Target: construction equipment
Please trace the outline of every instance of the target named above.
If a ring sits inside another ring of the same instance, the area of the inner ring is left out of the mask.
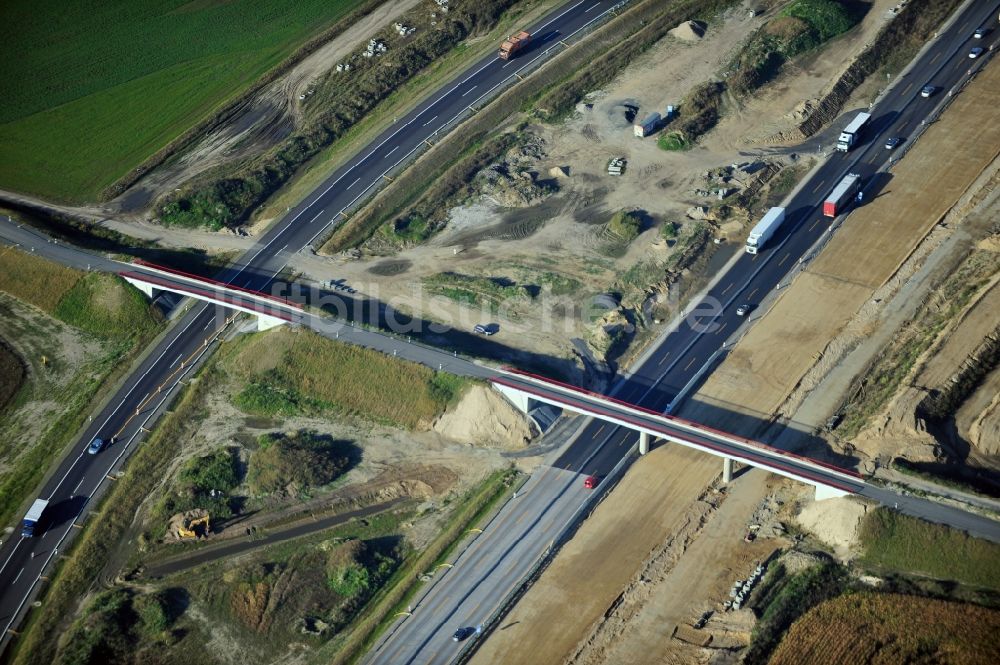
[[[194,509],[174,516],[171,520],[171,531],[176,534],[177,539],[200,538],[206,536],[210,529],[210,515],[206,510],[200,509]]]

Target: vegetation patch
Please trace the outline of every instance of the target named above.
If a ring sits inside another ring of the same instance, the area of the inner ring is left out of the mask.
[[[207,510],[212,520],[230,518],[237,512],[229,496],[230,492],[240,484],[238,469],[239,462],[235,449],[223,448],[212,453],[190,459],[185,464],[178,475],[174,490],[166,496],[156,509],[162,523],[173,514],[197,508]]]
[[[6,59],[0,71],[0,86],[5,92],[5,103],[0,111],[0,140],[5,158],[0,164],[0,180],[4,187],[60,199],[92,200],[121,177],[247,89],[293,54],[303,43],[349,13],[362,0],[304,0],[286,5],[279,12],[265,0],[238,0],[230,2],[201,2],[146,0],[94,3],[76,0],[41,6],[25,0],[4,3],[3,22],[19,27],[7,35],[5,46],[19,57]]]
[[[310,116],[307,123],[278,146],[245,166],[236,175],[218,176],[168,200],[159,208],[163,223],[189,227],[223,228],[237,226],[245,222],[256,208],[289,180],[296,170],[344,135],[395,90],[418,74],[469,36],[490,28],[512,4],[513,0],[458,0],[449,4],[449,12],[439,15],[435,26],[420,30],[403,40],[394,41],[388,52],[376,58],[353,60],[350,72],[331,72],[326,79],[317,84],[313,105],[323,110]]]
[[[79,280],[60,300],[54,311],[55,316],[69,324],[96,335],[111,338],[139,336],[149,333],[156,329],[162,320],[156,309],[152,307],[145,295],[116,275],[101,273],[90,273]]]
[[[824,562],[792,575],[787,574],[782,564],[778,564],[766,573],[760,589],[756,594],[752,606],[758,620],[753,630],[751,643],[746,652],[743,662],[754,665],[767,663],[769,657],[795,620],[816,605],[840,594],[845,585],[846,575],[843,568],[831,562]]]
[[[0,339],[0,413],[24,383],[27,368],[18,355]]]
[[[64,296],[78,283],[85,273],[71,268],[65,267],[32,254],[13,249],[8,249],[0,253],[0,290],[49,314],[54,315],[56,310]]]
[[[409,428],[426,427],[460,394],[466,384],[464,379],[435,372],[423,366],[388,356],[376,351],[327,339],[311,331],[276,329],[268,332],[245,336],[223,347],[219,353],[221,367],[245,386],[234,398],[234,404],[248,413],[267,416],[301,414],[345,414]]]
[[[100,593],[87,604],[81,616],[60,641],[61,649],[55,665],[85,665],[101,663],[119,663],[123,665],[138,665],[157,661],[159,649],[172,646],[180,636],[170,630],[176,618],[176,614],[168,595],[160,592],[139,593],[129,589],[117,589]]]
[[[300,430],[292,433],[272,433],[263,435],[258,439],[259,447],[250,457],[247,474],[247,482],[252,493],[259,496],[284,491],[294,494],[301,490],[330,483],[347,470],[356,454],[355,446],[351,442],[335,440],[331,437],[308,430]]]
[[[534,294],[531,289],[502,277],[492,277],[474,276],[451,272],[444,272],[424,278],[422,282],[430,293],[448,298],[460,303],[473,306],[485,306],[494,311],[506,304],[516,301],[530,300]]]
[[[824,663],[832,665],[852,665],[856,663],[926,663],[943,662],[961,664],[1000,662],[1000,645],[995,638],[1000,628],[1000,611],[969,604],[906,595],[861,592],[846,595],[821,603],[794,622],[769,661],[770,665],[797,665],[801,663]]]
[[[863,562],[883,571],[907,571],[976,587],[1000,591],[1000,571],[996,564],[1000,559],[1000,545],[981,539],[974,538],[963,532],[941,525],[927,522],[884,508],[878,508],[867,513],[862,523],[860,533],[864,551]]]
[[[637,212],[621,210],[615,213],[610,220],[604,227],[603,232],[606,238],[613,243],[622,245],[626,245],[632,242],[640,233],[642,229],[642,218]]]

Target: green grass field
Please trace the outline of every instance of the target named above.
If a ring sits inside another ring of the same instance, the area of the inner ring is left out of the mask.
[[[19,0],[11,0],[0,7],[7,56],[0,60],[0,90],[5,103],[0,108],[0,187],[66,200],[88,200],[242,91],[308,40],[361,4],[362,0],[234,0],[226,3],[210,0],[114,0],[100,4],[77,0],[42,4]]]

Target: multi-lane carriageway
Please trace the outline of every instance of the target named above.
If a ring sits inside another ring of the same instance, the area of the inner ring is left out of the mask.
[[[994,47],[997,3],[993,1],[968,2],[876,104],[870,132],[856,151],[831,157],[809,177],[799,192],[786,201],[790,220],[773,245],[751,259],[744,255],[728,266],[705,296],[722,304],[722,312],[712,315],[709,331],[681,325],[669,331],[616,387],[615,397],[662,412],[690,382],[739,323],[730,304],[760,301],[831,227],[816,211],[820,201],[846,172],[860,172],[867,183],[889,159],[882,146],[885,136],[913,136],[920,124],[944,104],[946,94],[922,100],[918,91],[927,82],[948,90],[983,60],[967,60],[971,31],[983,24],[995,27],[981,46]],[[618,3],[584,1],[566,3],[527,30],[540,36],[538,47],[506,63],[491,55],[471,65],[455,84],[394,123],[354,161],[337,170],[318,190],[277,223],[219,279],[236,286],[263,291],[286,266],[290,255],[308,246],[415,151],[498,88],[544,58],[553,49],[573,45],[573,36],[605,15]],[[141,439],[141,427],[163,409],[181,379],[187,376],[228,323],[209,305],[198,305],[181,314],[173,327],[151,349],[78,440],[80,452],[91,438],[125,427],[120,442],[99,456],[71,455],[55,469],[40,492],[55,501],[54,527],[39,539],[3,543],[0,558],[0,625],[12,626],[37,587],[42,572],[70,532],[71,523],[131,447]],[[427,651],[453,621],[471,621],[516,582],[548,541],[545,532],[565,522],[583,498],[574,474],[612,469],[635,441],[624,428],[605,429],[597,423],[577,433],[559,458],[530,484],[537,488],[536,503],[519,503],[515,523],[524,526],[504,534],[483,534],[482,567],[455,575],[436,588],[435,609],[407,622],[376,659],[382,662],[422,662],[431,660]],[[996,534],[996,524],[984,518],[910,497],[898,499],[900,509],[978,533]],[[490,539],[494,536],[518,544],[513,550]],[[887,491],[877,500],[894,504],[897,498]],[[178,362],[187,369],[177,373]]]

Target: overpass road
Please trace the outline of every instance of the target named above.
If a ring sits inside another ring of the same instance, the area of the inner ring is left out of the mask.
[[[736,257],[701,300],[722,306],[712,314],[678,322],[615,388],[617,398],[663,413],[742,321],[734,314],[736,303],[760,301],[831,226],[819,213],[818,204],[846,172],[860,172],[868,184],[890,157],[882,146],[887,135],[910,136],[945,98],[921,99],[918,89],[927,82],[947,88],[955,84],[970,65],[966,57],[972,30],[995,17],[997,2],[970,2],[874,109],[873,127],[858,150],[829,158],[786,204],[790,218],[781,234],[759,254]],[[432,663],[452,661],[461,645],[451,643],[450,635],[459,625],[475,625],[493,612],[507,591],[516,586],[558,532],[586,502],[579,474],[605,474],[623,459],[636,442],[632,431],[596,421],[585,421],[572,435],[563,453],[530,477],[518,498],[509,502],[480,536],[455,560],[455,567],[431,586],[411,617],[396,625],[369,660],[382,663]],[[190,371],[226,326],[225,309],[197,303],[177,318],[79,440],[76,453],[66,458],[47,480],[40,495],[53,500],[52,522],[41,538],[4,543],[0,553],[0,622],[10,627],[21,616],[43,570],[107,474],[140,439],[139,425],[161,409],[178,381]],[[223,282],[265,292],[293,253],[306,247],[395,167],[397,154],[405,156],[462,112],[480,91],[490,90],[545,55],[545,49],[597,20],[613,2],[569,2],[530,30],[541,37],[541,47],[509,63],[488,57],[473,65],[450,89],[420,106],[381,135],[359,159],[334,173],[314,194],[274,225],[240,261],[221,275]],[[98,456],[87,456],[81,451],[91,438],[118,432],[119,442]],[[927,507],[899,502],[900,508],[920,515]],[[882,494],[879,500],[897,502],[892,495]],[[955,516],[938,513],[949,524]]]

